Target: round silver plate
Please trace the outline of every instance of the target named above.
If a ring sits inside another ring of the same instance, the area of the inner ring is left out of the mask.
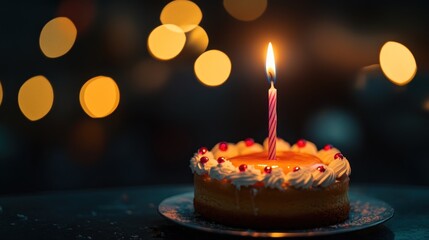
[[[264,231],[240,228],[227,226],[207,220],[200,216],[194,212],[193,202],[194,192],[189,192],[169,197],[161,202],[158,209],[161,215],[178,224],[186,227],[213,233],[242,236],[259,237],[291,237],[314,236],[329,235],[348,232],[365,229],[382,223],[393,217],[394,210],[391,206],[384,202],[364,195],[354,194],[353,192],[349,193],[351,209],[349,219],[342,223],[325,227],[300,230],[282,230]]]

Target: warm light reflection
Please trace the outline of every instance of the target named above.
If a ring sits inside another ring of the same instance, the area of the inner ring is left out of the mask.
[[[76,39],[77,34],[77,30],[75,26],[71,20],[65,17],[57,17],[48,22],[43,28],[40,34],[39,43],[41,50],[46,57],[52,58],[56,58],[62,56],[68,52],[72,47]]]
[[[190,48],[195,52],[199,53],[199,54],[205,51],[208,45],[209,41],[209,40],[208,36],[206,32],[202,27],[198,26],[197,27],[190,32],[189,32],[186,43],[186,46]]]
[[[224,83],[228,78],[230,74],[231,70],[231,62],[228,56],[224,53],[218,50],[210,50],[205,52],[199,56],[195,62],[194,66],[194,70],[197,77],[202,83],[208,86],[218,86]]]
[[[119,103],[120,98],[120,94],[119,89],[116,83],[112,78],[104,76],[98,76],[89,80],[85,83],[81,89],[79,99],[80,99],[80,103],[83,109],[90,117],[95,118],[102,118],[107,116],[111,114],[117,107]]]
[[[191,31],[193,29],[198,26],[202,18],[202,13],[200,9],[196,4],[191,1],[172,1],[164,7],[161,13],[160,19],[163,24],[173,24],[179,26],[185,32]]]
[[[265,11],[267,7],[267,0],[223,0],[223,4],[226,10],[230,15],[239,20],[244,21],[251,21],[256,19],[262,15]]]
[[[270,83],[276,81],[276,74],[275,61],[273,49],[271,42],[268,45],[267,51],[266,62],[266,74],[267,78]]]
[[[156,58],[163,60],[169,60],[177,56],[182,50],[186,42],[186,38],[185,34],[182,29],[175,25],[169,24],[165,24],[167,25],[162,25],[154,29],[150,34],[148,38],[148,48],[151,54]]]
[[[3,96],[3,90],[1,82],[0,83],[0,105],[1,107]]]
[[[29,120],[34,121],[38,120],[44,117],[50,110],[53,104],[54,98],[53,88],[48,80],[43,76],[39,75],[31,78],[26,81],[21,87],[18,94],[18,103],[19,107],[22,112]]]
[[[409,49],[400,43],[391,41],[385,43],[381,49],[379,59],[381,68],[385,76],[394,83],[401,86],[405,85],[411,81],[414,77],[416,73],[417,69],[416,61],[413,55]]]

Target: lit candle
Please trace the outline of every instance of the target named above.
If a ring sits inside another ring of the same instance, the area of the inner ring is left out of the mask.
[[[268,116],[269,124],[268,131],[269,129],[268,144],[268,160],[276,160],[276,145],[277,135],[276,131],[277,125],[277,114],[276,110],[277,100],[277,90],[274,86],[276,79],[275,61],[274,56],[273,50],[271,41],[268,46],[267,52],[266,63],[266,73],[267,79],[271,86],[268,92],[268,102],[269,112]]]

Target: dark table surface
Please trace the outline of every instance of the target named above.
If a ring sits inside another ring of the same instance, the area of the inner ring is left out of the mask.
[[[229,237],[201,232],[180,227],[160,216],[157,211],[158,204],[165,198],[180,193],[192,191],[192,186],[174,185],[156,186],[102,190],[93,190],[47,193],[25,196],[6,196],[0,197],[0,239],[230,239]],[[353,191],[381,199],[392,205],[395,210],[395,216],[385,224],[361,231],[322,237],[313,239],[429,239],[429,187],[378,185],[374,186],[353,186]]]

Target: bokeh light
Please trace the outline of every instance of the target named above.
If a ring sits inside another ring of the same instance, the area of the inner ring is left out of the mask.
[[[197,27],[192,30],[192,31],[188,33],[186,44],[186,48],[188,48],[192,50],[192,51],[200,54],[204,52],[208,46],[209,40],[208,36],[206,32],[202,27],[198,26]]]
[[[148,48],[151,54],[156,58],[163,60],[169,60],[177,56],[181,52],[184,47],[186,40],[186,36],[182,29],[175,25],[170,24],[166,24],[158,27],[153,30],[150,34],[148,38]]]
[[[83,109],[90,117],[95,118],[102,118],[107,116],[111,114],[117,107],[119,103],[120,99],[120,94],[119,89],[116,83],[112,78],[104,76],[98,76],[89,80],[85,83],[81,89],[80,94],[80,103]]]
[[[195,62],[194,67],[195,73],[198,79],[204,84],[208,86],[218,86],[224,83],[228,78],[231,72],[231,62],[228,56],[224,53],[218,50],[209,50],[200,55]]]
[[[41,50],[44,54],[46,56],[50,58],[55,58],[60,57],[67,53],[71,49],[75,42],[77,34],[77,30],[75,26],[72,21],[68,18],[64,17],[57,17],[48,22],[43,28],[40,34],[39,43]]]
[[[161,13],[160,19],[163,24],[172,24],[178,26],[185,32],[191,31],[193,29],[198,26],[202,19],[202,13],[200,9],[196,4],[191,1],[172,1],[164,7]]]
[[[267,0],[223,0],[223,4],[227,12],[233,17],[239,20],[244,21],[252,21],[256,19],[262,15],[265,11],[267,7]]]
[[[417,67],[415,59],[413,55],[409,49],[400,43],[391,41],[389,41],[383,45],[380,51],[379,59],[381,68],[386,77],[394,83],[400,86],[405,85],[411,81],[414,77],[417,71]]]
[[[0,106],[1,106],[3,98],[3,90],[1,82],[0,83]]]
[[[54,98],[54,94],[53,89],[48,79],[47,80],[44,76],[38,75],[27,80],[21,87],[18,94],[18,101],[19,107],[22,112],[29,120],[34,121],[38,120],[44,117],[50,110],[53,104]]]

